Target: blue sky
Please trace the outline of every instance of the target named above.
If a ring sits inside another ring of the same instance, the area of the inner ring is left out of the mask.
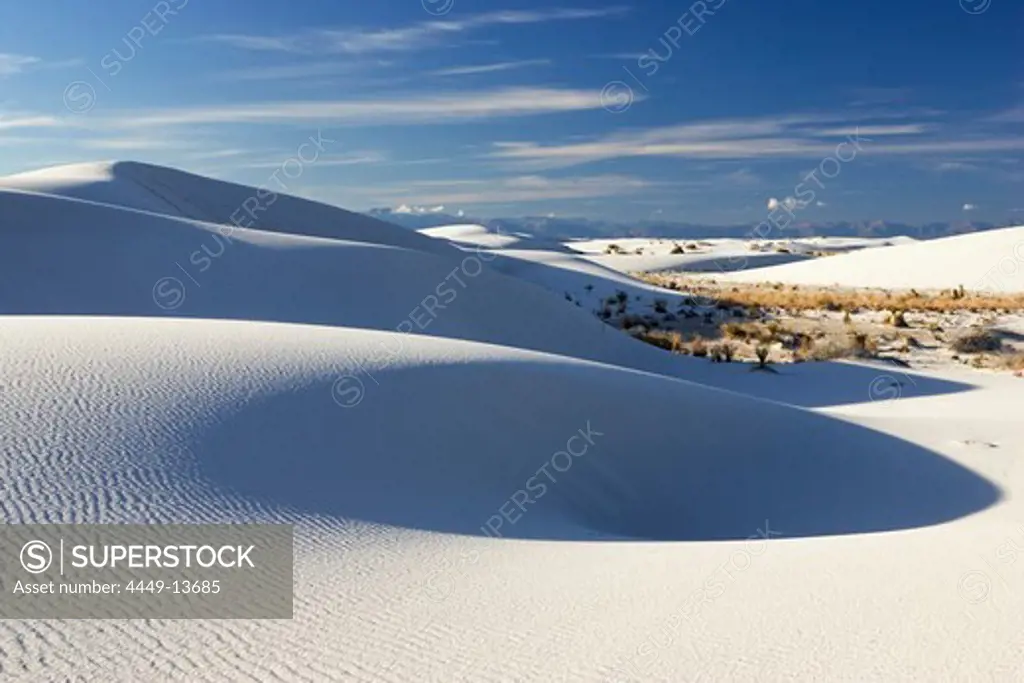
[[[707,0],[697,3],[499,0],[266,1],[193,0],[78,2],[10,0],[0,4],[0,174],[88,160],[127,159],[163,164],[239,182],[262,184],[313,135],[330,141],[288,186],[291,191],[357,210],[402,204],[436,206],[484,217],[549,214],[621,220],[661,219],[710,224],[759,222],[770,208],[785,206],[808,222],[881,219],[908,222],[967,220],[1024,223],[1024,4],[1016,0]]]

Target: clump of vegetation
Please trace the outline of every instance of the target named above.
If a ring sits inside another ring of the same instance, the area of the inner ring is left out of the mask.
[[[663,299],[656,299],[653,304],[654,309],[657,313],[664,314],[668,313],[668,302]]]
[[[689,350],[691,355],[702,358],[708,356],[708,349],[706,344],[702,338],[697,337],[689,346]]]
[[[640,330],[632,336],[644,342],[663,349],[674,352],[678,352],[680,345],[680,341],[678,333],[667,333],[659,331]]]
[[[905,317],[905,312],[902,310],[893,310],[890,315],[888,322],[893,326],[899,328],[905,328],[909,327]]]
[[[974,330],[955,339],[952,343],[953,350],[959,353],[970,353],[975,354],[989,352],[999,352],[1002,348],[1002,341],[998,336],[987,330]]]
[[[735,355],[735,347],[728,343],[723,343],[713,347],[711,351],[713,362],[723,362],[732,363]]]
[[[636,315],[625,315],[620,320],[621,329],[628,330],[638,327],[642,327],[644,328],[648,327],[647,321],[643,317]]]
[[[674,244],[673,248],[671,249],[670,254],[676,255],[677,254],[681,254],[685,253],[685,249],[679,244]]]
[[[754,369],[759,370],[768,370],[768,360],[770,353],[770,349],[766,346],[763,345],[758,347],[755,352],[758,362]]]
[[[1000,359],[1002,368],[1018,372],[1024,371],[1024,353],[1013,353],[1004,356]]]
[[[967,292],[962,286],[952,290],[929,293],[912,290],[901,292],[873,289],[834,289],[822,287],[803,287],[796,291],[777,283],[719,286],[714,280],[690,279],[677,275],[655,274],[638,274],[641,279],[660,286],[673,281],[680,289],[700,295],[723,300],[735,306],[802,311],[815,309],[861,311],[946,312],[964,310],[1003,312],[1024,310],[1024,293],[1006,293]]]
[[[618,254],[622,254],[623,252],[622,248],[618,245],[613,243],[608,245],[605,250],[605,254],[609,255]]]
[[[853,351],[855,356],[865,358],[874,357],[877,353],[878,349],[877,342],[866,333],[853,333],[851,337]]]

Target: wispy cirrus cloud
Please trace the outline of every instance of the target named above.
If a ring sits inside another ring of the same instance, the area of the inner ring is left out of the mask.
[[[349,62],[325,61],[294,64],[287,64],[227,70],[215,75],[219,80],[243,81],[264,81],[298,79],[352,74],[360,68],[360,64]]]
[[[416,93],[376,98],[323,101],[286,101],[214,106],[198,106],[164,109],[124,111],[96,121],[96,125],[120,129],[209,124],[249,124],[318,123],[324,125],[361,125],[440,124],[470,120],[517,117],[601,109],[601,92],[587,90],[544,88],[503,88],[483,91],[439,93]]]
[[[853,135],[872,137],[900,136],[905,135],[917,135],[927,132],[928,127],[922,124],[907,124],[905,125],[869,125],[828,128],[812,131],[812,135],[816,137],[841,137]]]
[[[375,29],[319,29],[277,36],[238,34],[215,34],[204,36],[203,40],[216,42],[245,50],[295,53],[300,54],[362,54],[380,52],[410,52],[443,44],[456,35],[491,26],[536,24],[540,23],[601,18],[619,14],[627,10],[623,6],[591,9],[556,8],[544,10],[516,11],[495,11],[457,19],[429,21],[395,28]]]
[[[604,160],[647,157],[669,157],[708,160],[740,160],[816,158],[834,153],[838,143],[850,137],[865,140],[872,154],[893,155],[980,153],[996,153],[1024,149],[1024,138],[993,129],[962,131],[956,134],[944,133],[938,126],[928,123],[877,124],[870,121],[845,120],[842,114],[798,115],[697,122],[608,135],[587,141],[558,144],[512,141],[495,143],[490,157],[517,168],[528,169],[560,168]]]
[[[0,111],[0,130],[32,128],[51,128],[61,126],[63,122],[58,118],[53,116],[40,114],[5,114]]]
[[[317,160],[316,167],[320,168],[383,163],[389,159],[385,153],[374,150],[358,150],[352,152],[325,156]],[[271,159],[240,164],[238,168],[261,169],[272,169],[281,167],[280,157]]]
[[[437,76],[457,76],[499,72],[536,66],[542,66],[551,64],[551,61],[547,59],[534,59],[530,60],[525,60],[466,66],[441,69],[428,72],[428,75]]]
[[[976,165],[959,161],[945,161],[935,165],[934,170],[945,173],[946,172],[968,172],[977,171],[978,167]]]
[[[1024,105],[1020,105],[997,113],[988,119],[993,122],[1004,123],[1024,123]]]
[[[361,196],[374,203],[392,205],[428,205],[467,206],[592,198],[629,195],[655,187],[656,183],[639,177],[617,174],[605,174],[588,176],[553,178],[537,175],[524,175],[490,179],[443,179],[410,182],[404,185],[357,188]]]
[[[0,53],[0,78],[16,75],[24,72],[42,69],[53,69],[80,66],[83,62],[78,59],[73,59],[57,61],[45,61],[39,57],[8,53]]]
[[[32,56],[4,53],[0,53],[0,77],[4,77],[14,75],[22,72],[29,67],[41,63],[40,58]]]
[[[169,139],[165,137],[151,137],[90,138],[77,141],[78,146],[85,149],[115,151],[115,152],[132,151],[182,150],[186,145],[182,141]]]

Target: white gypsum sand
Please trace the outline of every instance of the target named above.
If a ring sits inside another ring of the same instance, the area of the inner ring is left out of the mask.
[[[490,250],[443,233],[424,236],[328,206],[282,196],[250,229],[228,228],[232,214],[255,190],[147,165],[119,164],[66,168],[0,181],[0,446],[0,508],[4,523],[286,521],[297,524],[295,619],[271,621],[0,621],[0,669],[5,680],[208,680],[478,681],[1012,679],[1024,662],[1019,636],[1024,630],[1024,521],[1020,380],[962,370],[922,373],[863,363],[804,364],[772,375],[670,355],[601,324],[591,311],[601,299],[627,289],[627,297],[683,299],[553,246],[496,241]]]

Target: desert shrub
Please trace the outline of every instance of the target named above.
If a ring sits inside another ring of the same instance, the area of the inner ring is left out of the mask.
[[[722,343],[720,347],[724,360],[729,363],[733,362],[735,355],[735,348],[732,344],[726,343]]]
[[[685,249],[681,246],[677,244],[675,244],[670,252],[670,254],[681,254],[685,253]]]
[[[620,324],[623,329],[630,329],[639,326],[648,327],[648,322],[643,317],[636,315],[626,315],[621,318]]]
[[[617,290],[615,297],[619,304],[625,304],[628,300],[628,294],[622,290]]]
[[[905,312],[902,310],[894,310],[890,315],[888,321],[893,326],[899,328],[907,328],[909,326],[905,318]]]
[[[745,325],[738,323],[727,323],[721,326],[720,331],[724,337],[741,340],[747,339],[749,335]]]
[[[1012,353],[1001,358],[1001,364],[1004,368],[1015,371],[1024,371],[1024,353]]]
[[[758,361],[758,368],[766,368],[770,351],[768,347],[763,345],[758,347],[755,351]]]
[[[663,314],[667,313],[668,305],[668,301],[662,299],[655,300],[653,305],[654,309],[657,313]]]
[[[863,357],[869,357],[873,355],[877,352],[877,343],[866,333],[857,332],[851,335],[852,349],[855,355]]]
[[[951,346],[953,350],[959,353],[975,353],[994,352],[1002,349],[1002,342],[1000,338],[991,332],[986,330],[976,330],[960,336],[954,340]]]
[[[695,357],[706,357],[708,354],[707,346],[703,339],[697,338],[689,345],[690,353]]]
[[[656,331],[641,330],[632,336],[637,339],[654,346],[670,351],[676,352],[679,347],[679,335],[676,333],[667,333]]]

